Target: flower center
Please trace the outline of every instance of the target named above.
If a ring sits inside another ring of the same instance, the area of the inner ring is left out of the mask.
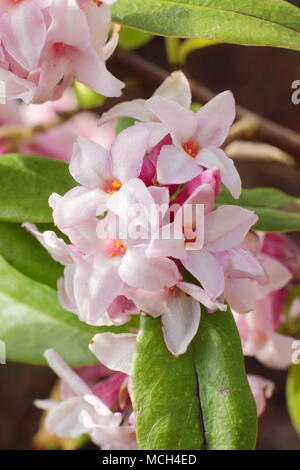
[[[199,144],[195,141],[191,141],[193,142],[186,142],[186,143],[182,145],[183,149],[190,157],[195,158],[197,155],[199,151]]]
[[[118,239],[112,240],[114,239],[109,239],[107,242],[106,248],[106,252],[108,256],[112,258],[124,256],[124,255],[126,252],[126,248],[122,242]]]
[[[108,194],[113,194],[117,192],[118,192],[122,185],[121,184],[121,183],[116,180],[112,181],[105,190]]]
[[[194,229],[193,228],[189,228],[183,227],[183,234],[185,239],[185,243],[192,243],[196,241],[197,237]]]
[[[61,42],[57,42],[53,44],[53,48],[56,53],[59,54],[63,54],[72,49],[72,46],[69,45],[65,43]]]

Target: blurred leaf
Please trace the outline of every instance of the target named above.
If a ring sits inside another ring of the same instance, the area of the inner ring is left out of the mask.
[[[253,211],[259,216],[259,220],[255,226],[255,229],[267,232],[288,232],[300,230],[300,199],[295,198],[279,190],[272,188],[266,188],[244,189],[239,199],[234,199],[230,194],[227,189],[223,188],[219,197],[216,201],[217,206],[225,204],[231,204],[240,206]]]
[[[99,94],[90,88],[83,84],[77,81],[74,81],[73,86],[78,103],[81,109],[92,109],[102,105],[105,101],[105,97]]]
[[[257,414],[256,407],[245,373],[244,360],[239,337],[231,312],[218,312],[213,314],[203,313],[198,333],[189,347],[186,353],[177,358],[170,354],[164,343],[160,320],[149,317],[143,317],[141,331],[138,337],[137,349],[134,360],[133,375],[133,401],[136,414],[136,425],[139,448],[149,450],[237,449],[254,449],[257,431]]]
[[[19,225],[10,223],[0,222],[0,255],[12,266],[17,270],[34,280],[38,281],[56,289],[57,279],[63,275],[63,266],[53,260],[48,253],[33,235]],[[47,229],[52,230],[51,224]]]
[[[289,370],[287,379],[286,392],[287,405],[290,417],[294,427],[296,431],[300,437],[300,364],[292,365]]]
[[[119,45],[124,49],[130,51],[138,48],[141,47],[149,42],[153,39],[153,35],[140,31],[131,28],[123,27],[122,27],[120,32],[119,35]]]
[[[52,222],[52,211],[48,204],[49,197],[54,191],[59,194],[63,194],[77,184],[70,175],[67,164],[61,161],[33,155],[15,154],[9,154],[5,155],[1,155],[0,162],[0,221],[20,223],[27,221],[30,222]]]
[[[300,50],[300,10],[295,6],[283,0],[268,0],[260,1],[238,0],[120,0],[112,6],[113,20],[117,23],[151,33],[163,36],[190,38],[195,38],[247,45],[280,47]]]
[[[133,118],[129,117],[119,117],[116,122],[116,124],[115,131],[117,135],[124,130],[129,127],[133,125],[137,121]]]
[[[131,325],[130,323],[122,327],[96,327],[90,326],[78,320],[77,316],[64,310],[59,304],[57,298],[57,292],[48,286],[32,280],[14,269],[0,257],[0,339],[6,343],[7,360],[37,364],[47,364],[42,353],[48,348],[53,348],[61,355],[67,363],[73,366],[97,363],[95,356],[89,352],[88,345],[90,339],[97,333],[106,331],[121,332],[126,332]]]

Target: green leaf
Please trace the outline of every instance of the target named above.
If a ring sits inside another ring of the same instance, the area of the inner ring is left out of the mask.
[[[196,38],[248,45],[263,46],[273,46],[300,50],[300,39],[299,35],[300,25],[300,10],[295,6],[283,0],[265,0],[261,1],[245,0],[119,0],[112,8],[114,21],[118,23],[157,35],[190,38]]]
[[[119,35],[119,45],[124,49],[130,51],[138,48],[141,47],[149,42],[153,39],[153,36],[150,34],[130,28],[122,27],[120,32]]]
[[[296,431],[300,437],[300,364],[292,365],[289,370],[288,375],[286,387],[286,393],[287,405],[290,417],[294,427]]]
[[[52,212],[48,204],[48,199],[52,192],[63,194],[77,184],[70,175],[68,169],[68,165],[64,162],[48,158],[33,155],[15,154],[1,155],[0,164],[0,220],[7,222],[21,223],[25,221],[32,222],[39,222],[43,223],[52,222]]]
[[[53,260],[48,253],[33,235],[19,225],[5,222],[0,222],[0,255],[14,268],[32,279],[48,285],[51,287],[56,288],[57,279],[63,275],[63,266]],[[49,223],[49,227],[43,227],[42,230],[54,230]]]
[[[257,413],[255,403],[247,381],[239,336],[231,312],[219,312],[214,314],[203,313],[198,333],[185,354],[176,358],[169,353],[164,343],[159,319],[148,317],[143,319],[133,366],[133,401],[136,412],[136,425],[139,448],[149,450],[161,450],[232,449],[251,449],[255,446],[257,430]]]
[[[129,127],[131,127],[137,121],[133,118],[129,117],[119,117],[116,122],[115,129],[116,135],[117,135],[121,132]]]
[[[43,353],[46,348],[54,348],[71,366],[97,363],[96,358],[88,351],[88,343],[94,334],[105,331],[122,332],[127,331],[130,323],[123,327],[92,327],[78,320],[75,315],[64,310],[58,303],[56,291],[45,285],[30,279],[14,269],[0,257],[0,339],[6,343],[7,360],[37,364],[45,364]]]
[[[260,217],[254,228],[266,232],[288,232],[300,230],[300,200],[281,191],[273,188],[265,188],[247,189],[242,191],[242,196],[238,199],[234,199],[226,189],[224,188],[216,202],[217,206],[225,204],[231,204],[240,206],[253,211]]]

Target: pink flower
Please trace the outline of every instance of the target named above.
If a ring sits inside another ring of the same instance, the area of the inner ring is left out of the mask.
[[[158,119],[153,112],[145,107],[146,101],[143,99],[136,99],[129,102],[123,102],[118,104],[103,114],[99,122],[103,124],[111,120],[124,116],[131,117],[143,123],[148,128],[151,133],[151,139],[149,143],[150,147],[154,146],[159,143],[168,132],[168,130],[166,126],[158,120]],[[156,90],[152,96],[160,96],[172,101],[185,108],[186,110],[190,108],[192,100],[190,86],[188,81],[184,74],[180,71],[176,71],[169,76],[164,81]]]
[[[106,5],[97,6],[94,2],[90,2],[87,17],[85,6],[80,8],[75,0],[52,0],[49,12],[52,21],[47,32],[46,42],[40,58],[40,72],[35,102],[45,101],[56,97],[56,91],[60,94],[63,89],[75,78],[97,92],[107,96],[120,96],[123,84],[109,73],[105,66],[106,54],[103,48],[106,41],[110,22],[110,13]],[[103,25],[104,35],[99,34],[99,41],[95,49],[95,31],[91,29],[97,19],[99,25]],[[106,15],[103,23],[102,14]]]
[[[53,99],[57,99],[71,82],[75,78],[105,96],[119,96],[124,85],[107,71],[105,61],[113,53],[118,41],[118,36],[116,28],[108,43],[107,40],[111,24],[111,14],[108,5],[113,2],[104,2],[98,3],[91,0],[28,0],[24,1],[4,0],[0,8],[0,72],[1,94],[6,101],[18,98],[28,103],[33,102],[38,103]]]
[[[150,259],[146,257],[145,251],[147,247],[143,240],[117,239],[107,234],[106,238],[99,238],[96,231],[101,230],[103,225],[107,223],[105,219],[99,222],[94,218],[88,222],[73,229],[68,229],[66,233],[74,245],[67,245],[52,232],[39,233],[32,224],[25,224],[26,228],[34,234],[50,253],[52,257],[66,266],[64,273],[64,279],[59,280],[58,288],[60,300],[64,308],[77,314],[81,320],[90,324],[99,325],[120,324],[128,321],[127,305],[122,302],[114,303],[118,297],[122,295],[122,290],[125,283],[133,287],[148,290],[158,290],[165,286],[169,287],[177,283],[181,276],[175,262],[165,257],[157,259]]]
[[[81,223],[91,217],[102,214],[109,206],[109,201],[121,188],[123,193],[127,191],[130,180],[136,179],[140,174],[148,142],[148,131],[138,126],[134,126],[120,133],[109,151],[99,145],[80,136],[74,146],[70,164],[70,172],[74,179],[82,185],[74,188],[60,198],[50,199],[55,223],[62,229]],[[136,194],[142,190],[142,181],[136,180]]]
[[[119,449],[125,449],[136,448],[135,433],[134,426],[125,420],[120,412],[113,412],[94,394],[92,390],[62,359],[54,350],[46,350],[45,356],[50,366],[64,382],[68,387],[72,394],[65,399],[59,402],[48,400],[36,400],[35,404],[40,408],[48,410],[45,422],[47,429],[51,432],[61,437],[77,437],[84,433],[88,433],[94,443],[100,446],[104,450],[115,449],[116,443]]]
[[[299,248],[293,241],[293,240],[286,235],[282,233],[266,233],[260,235],[262,238],[262,252],[267,254],[276,259],[287,267],[294,275],[299,276],[300,274],[300,252]]]
[[[248,375],[247,378],[256,403],[257,411],[258,416],[261,416],[265,409],[266,405],[266,400],[272,396],[274,390],[274,386],[275,386],[273,382],[267,379],[254,375]]]
[[[184,230],[181,237],[173,238],[164,238],[164,232],[174,233],[173,224],[164,225],[160,230],[160,234],[153,238],[147,250],[148,257],[170,256],[179,259],[187,270],[197,279],[212,298],[217,298],[223,294],[225,286],[225,271],[223,261],[223,256],[231,257],[236,255],[235,249],[242,243],[249,230],[257,221],[257,216],[252,212],[236,206],[222,206],[213,211],[215,197],[213,188],[207,184],[202,184],[185,202],[183,208],[187,205],[195,206],[204,205],[204,240],[201,233],[196,233],[194,243],[188,242]],[[245,255],[244,251],[240,250],[238,258],[242,261],[244,257],[251,258],[252,266],[247,265],[242,271],[252,275],[253,265],[257,275],[263,275],[261,268],[249,253]],[[195,222],[190,220],[190,230],[194,232]],[[202,228],[197,223],[196,229]]]
[[[160,184],[177,184],[186,183],[194,179],[203,172],[203,167],[211,169],[217,167],[220,171],[222,182],[229,190],[235,198],[239,197],[241,190],[241,180],[232,160],[219,148],[224,141],[235,118],[235,103],[231,92],[227,91],[217,96],[195,113],[190,110],[191,100],[191,92],[189,84],[182,72],[175,72],[169,76],[147,101],[140,99],[118,104],[100,118],[100,124],[121,116],[129,116],[141,122],[150,131],[149,147],[151,151],[153,163],[157,166],[157,179]]]
[[[196,177],[203,171],[203,167],[208,168],[216,167],[220,169],[222,182],[229,190],[235,198],[239,197],[241,190],[241,180],[232,160],[219,148],[224,141],[235,116],[235,104],[231,91],[221,93],[195,113],[173,101],[160,96],[151,97],[145,105],[163,124],[172,138],[173,144],[162,146],[157,163],[157,173],[158,181],[162,184],[176,184],[185,183]]]
[[[124,291],[127,297],[134,301],[135,305],[139,308],[142,314],[146,314],[155,317],[161,317],[162,328],[165,342],[168,349],[173,355],[178,356],[184,353],[197,332],[199,326],[201,315],[201,304],[211,311],[218,310],[226,310],[227,306],[211,299],[207,293],[201,288],[193,284],[185,282],[179,282],[170,288],[166,288],[156,291],[149,292],[144,290],[125,288]]]
[[[269,367],[284,369],[291,363],[292,357],[292,344],[294,339],[276,332],[281,322],[281,315],[283,308],[285,297],[285,289],[292,277],[290,271],[281,263],[274,258],[266,254],[262,250],[262,246],[258,235],[251,233],[246,241],[248,247],[252,246],[253,253],[256,253],[256,257],[263,266],[265,274],[265,278],[259,282],[255,280],[249,281],[242,286],[236,283],[229,288],[231,292],[239,288],[239,295],[242,300],[243,293],[251,293],[253,301],[252,311],[245,315],[241,315],[235,312],[234,314],[241,338],[243,349],[245,355],[254,356],[261,362]],[[238,304],[236,303],[231,306],[239,312]],[[230,303],[230,296],[227,292],[227,297]]]

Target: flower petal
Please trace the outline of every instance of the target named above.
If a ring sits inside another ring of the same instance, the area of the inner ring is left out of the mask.
[[[271,381],[262,377],[254,375],[246,375],[253,395],[256,403],[257,413],[260,417],[266,406],[266,399],[271,397],[275,388],[275,384]]]
[[[90,390],[86,383],[77,375],[53,349],[48,349],[44,352],[44,356],[52,370],[70,387],[74,394],[78,395],[82,395],[86,393],[90,393]]]
[[[56,199],[56,203],[53,212],[54,221],[57,226],[62,229],[70,227],[84,222],[91,217],[98,215],[97,210],[100,207],[104,207],[110,196],[99,189],[90,189],[80,186],[76,186],[59,199]]]
[[[241,244],[251,227],[257,222],[258,218],[252,211],[237,206],[229,205],[221,206],[206,216],[205,225],[205,233],[206,247],[211,251],[217,252],[227,250]]]
[[[191,90],[189,83],[182,71],[176,71],[171,73],[156,90],[153,96],[161,96],[169,100],[173,101],[177,103],[184,108],[189,109],[192,101]]]
[[[138,245],[128,249],[122,260],[119,270],[120,276],[124,282],[133,287],[149,291],[157,290],[175,285],[180,278],[180,275],[176,265],[173,261],[167,258],[147,258],[145,254],[146,245]]]
[[[177,103],[161,96],[154,96],[146,101],[145,106],[167,127],[176,145],[180,146],[188,141],[194,134],[197,128],[197,122],[196,115],[191,111],[181,106]]]
[[[111,148],[112,160],[112,170],[113,174],[120,182],[124,183],[133,178],[137,178],[140,174],[145,154],[147,149],[149,136],[149,131],[142,125],[136,125],[128,128],[121,132],[117,137]]]
[[[185,282],[180,282],[176,285],[184,292],[189,295],[202,304],[211,311],[217,310],[226,311],[227,309],[227,305],[212,299],[207,292],[197,285]]]
[[[207,168],[211,168],[216,167],[220,169],[222,183],[226,186],[234,198],[236,199],[240,196],[241,192],[241,180],[238,172],[235,167],[233,160],[226,155],[222,149],[211,147],[209,148],[205,148],[201,150],[196,158],[197,163]]]
[[[199,136],[199,140],[203,146],[207,147],[208,146],[220,147],[223,143],[228,134],[229,129],[235,118],[236,111],[235,110],[235,101],[233,95],[230,91],[225,91],[213,98],[196,113],[198,124],[197,136]]]
[[[100,117],[99,124],[101,125],[111,120],[115,119],[119,117],[131,117],[134,119],[144,122],[152,121],[154,117],[150,111],[145,108],[145,100],[141,99],[136,99],[134,100],[120,103],[113,107],[108,111],[102,114],[101,119]]]
[[[178,293],[180,294],[174,295],[171,293],[168,297],[166,308],[161,317],[162,323],[163,333],[166,345],[169,350],[173,355],[178,356],[182,354],[186,351],[188,346],[196,334],[200,323],[201,310],[199,302],[188,296],[182,292]]]
[[[261,348],[260,347],[256,354],[256,358],[265,365],[272,368],[281,370],[287,368],[291,365],[292,361],[292,351],[293,353],[292,345],[295,340],[293,338],[286,336],[273,332],[268,332],[268,338]]]
[[[188,271],[201,283],[203,288],[207,291],[212,298],[217,298],[224,292],[224,273],[221,265],[213,254],[204,248],[198,251],[187,251],[186,256],[182,261],[183,264]]]
[[[199,175],[202,171],[201,166],[182,149],[178,148],[173,145],[164,145],[162,148],[158,157],[157,166],[157,177],[160,184],[178,184],[187,182]]]
[[[111,165],[109,153],[108,151],[99,145],[83,137],[78,137],[78,138],[74,145],[69,167],[70,172],[74,179],[80,184],[89,188],[93,188],[100,187],[103,183],[111,178]]]
[[[106,333],[96,334],[92,339],[89,345],[90,351],[96,356],[99,361],[111,370],[123,372],[124,374],[131,375],[131,369],[133,356],[136,346],[136,334],[115,334],[108,332]]]
[[[84,425],[80,423],[79,418],[80,415],[85,408],[89,409],[89,405],[84,403],[83,397],[72,397],[59,403],[58,403],[56,407],[52,408],[49,412],[46,417],[45,424],[46,428],[52,433],[60,437],[66,437],[73,438],[77,437],[86,432],[86,429]]]

